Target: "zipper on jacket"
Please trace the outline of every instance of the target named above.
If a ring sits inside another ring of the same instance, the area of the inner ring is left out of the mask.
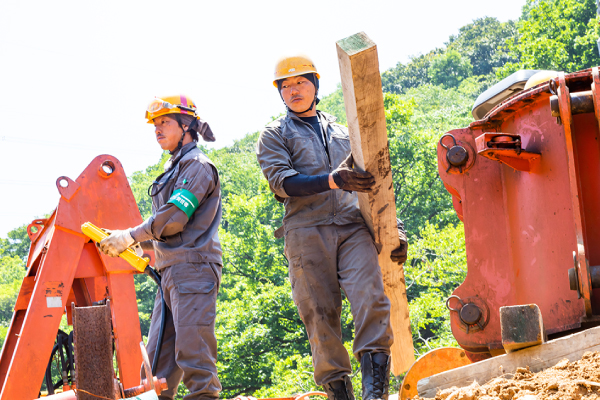
[[[330,196],[331,196],[331,203],[333,218],[334,221],[336,216],[337,215],[336,208],[337,202],[336,204],[335,198],[336,196],[332,189]],[[322,148],[322,152],[325,154],[327,162],[329,166],[329,173],[330,175],[332,171],[332,167],[330,153],[327,152],[325,148],[325,144],[323,142],[324,146]],[[298,121],[306,125],[316,134],[317,134],[312,126],[308,123],[298,118]],[[324,141],[327,141],[327,132],[325,129],[324,136]],[[331,150],[331,146],[329,146],[330,152]]]

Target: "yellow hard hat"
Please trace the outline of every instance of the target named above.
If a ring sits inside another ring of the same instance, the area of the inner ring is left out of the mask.
[[[318,79],[321,79],[314,64],[311,59],[306,56],[294,56],[292,57],[282,57],[277,63],[275,69],[273,85],[277,88],[277,81],[290,77],[303,75],[309,73],[315,73]]]
[[[200,119],[196,111],[196,106],[190,97],[183,95],[173,95],[171,96],[157,97],[152,100],[147,107],[145,117],[148,123],[153,123],[153,119],[166,114],[185,114],[193,116],[197,119]]]
[[[524,90],[528,89],[537,85],[541,83],[546,82],[557,77],[559,72],[547,70],[543,70],[538,72],[529,78],[524,86]]]

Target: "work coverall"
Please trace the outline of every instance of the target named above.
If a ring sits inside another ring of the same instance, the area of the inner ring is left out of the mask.
[[[326,148],[317,131],[290,111],[286,116],[277,119],[262,131],[257,144],[257,158],[272,191],[284,200],[285,208],[284,224],[286,256],[289,262],[289,276],[292,288],[292,296],[307,330],[312,352],[315,382],[319,385],[341,379],[352,372],[348,354],[342,343],[340,314],[342,305],[341,287],[349,300],[355,324],[354,355],[359,361],[365,352],[389,353],[393,338],[390,322],[390,303],[384,291],[377,250],[359,209],[357,194],[338,189],[301,197],[289,197],[283,186],[285,178],[299,174],[308,175],[330,174],[351,152],[347,128],[335,123],[335,117],[322,112],[317,112],[325,134]]]
[[[166,172],[151,189],[154,193],[152,208],[153,214],[149,219],[131,231],[132,237],[142,244],[143,249],[155,250],[155,267],[160,274],[166,303],[169,310],[161,352],[156,375],[167,379],[168,390],[161,394],[160,399],[173,399],[182,378],[190,393],[184,399],[218,398],[221,387],[216,370],[217,344],[214,330],[215,326],[216,300],[221,277],[222,253],[218,235],[218,228],[222,217],[220,183],[216,168],[197,146],[195,141],[184,146],[174,154],[164,167]],[[161,310],[160,292],[158,293],[155,302],[147,345],[149,359],[153,360],[159,333]],[[194,205],[189,192],[197,198],[197,208],[192,209]],[[186,153],[175,166],[171,165],[182,153]]]

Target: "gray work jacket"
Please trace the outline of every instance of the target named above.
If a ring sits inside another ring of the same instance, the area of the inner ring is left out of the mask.
[[[285,208],[284,225],[285,232],[296,228],[332,224],[343,225],[364,221],[360,212],[356,193],[351,193],[338,189],[304,197],[289,197],[284,189],[283,184],[285,178],[300,174],[312,176],[332,173],[351,152],[349,137],[346,127],[335,123],[335,116],[318,111],[318,115],[326,136],[329,155],[319,137],[321,133],[315,132],[311,125],[303,121],[291,112],[267,125],[260,135],[257,145],[257,158],[263,173],[268,181],[272,192],[284,199]]]
[[[164,174],[152,190],[162,189],[159,194],[152,198],[152,216],[140,225],[132,229],[131,234],[135,241],[142,243],[142,248],[154,250],[156,259],[155,268],[159,270],[176,264],[189,263],[212,262],[222,264],[222,252],[218,234],[218,229],[222,216],[220,182],[216,168],[204,153],[198,148],[195,141],[184,146],[172,156],[165,165],[165,171],[169,170],[174,159],[180,154],[187,152],[174,168],[173,173]],[[199,204],[190,217],[174,204],[168,202],[177,189],[185,189],[195,195]]]

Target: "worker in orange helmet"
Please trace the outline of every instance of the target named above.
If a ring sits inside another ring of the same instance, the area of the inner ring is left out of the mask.
[[[107,231],[111,234],[99,243],[99,247],[105,254],[115,257],[131,246],[140,243],[143,249],[153,250],[155,255],[155,268],[160,275],[166,309],[162,309],[160,293],[157,293],[148,339],[147,349],[150,360],[155,360],[153,375],[167,379],[168,389],[158,397],[162,400],[173,399],[182,380],[190,392],[184,399],[218,399],[221,388],[216,369],[217,349],[215,326],[216,300],[221,278],[222,254],[218,233],[222,213],[220,184],[217,168],[197,146],[200,135],[205,141],[215,141],[210,126],[198,117],[195,103],[186,95],[160,97],[151,101],[146,112],[147,123],[154,124],[156,139],[162,149],[170,152],[171,157],[165,165],[165,172],[157,177],[149,189],[149,195],[152,199],[152,216],[138,226],[124,230]],[[158,347],[161,323],[161,313],[166,313],[162,346]]]
[[[355,326],[353,353],[362,366],[362,400],[387,399],[389,390],[390,350],[393,338],[390,322],[390,302],[384,292],[381,269],[378,263],[378,252],[360,211],[356,192],[369,192],[376,181],[370,173],[354,169],[348,132],[345,127],[336,123],[335,117],[317,110],[319,82],[320,77],[312,60],[304,56],[285,57],[277,63],[273,82],[286,106],[287,114],[270,123],[261,133],[257,145],[257,156],[261,169],[277,199],[285,204],[283,227],[293,299],[306,328],[311,347],[315,382],[323,386],[330,400],[355,400],[349,376],[352,372],[349,356],[342,342],[341,320],[342,289],[350,302]],[[397,220],[401,246],[392,252],[392,261],[402,264],[406,259],[408,246],[402,223]]]

